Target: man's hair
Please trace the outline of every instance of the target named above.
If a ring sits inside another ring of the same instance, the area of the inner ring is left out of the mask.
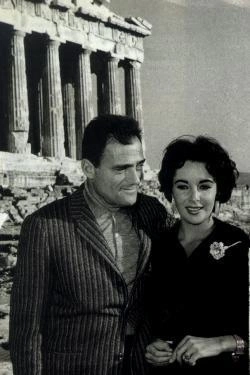
[[[142,139],[141,130],[138,121],[130,117],[126,116],[107,114],[109,115],[102,115],[98,116],[89,122],[84,132],[82,144],[82,158],[87,159],[96,167],[98,167],[100,163],[106,146],[108,142],[112,139],[124,145],[130,144],[133,137],[137,137],[141,143]]]
[[[168,201],[172,202],[172,195],[173,181],[176,170],[182,167],[186,161],[203,162],[208,172],[214,179],[217,185],[217,193],[216,200],[221,203],[225,203],[230,199],[233,188],[236,186],[236,181],[239,175],[235,162],[231,160],[226,150],[214,138],[203,136],[193,137],[195,136],[182,136],[172,141],[165,149],[160,171],[158,175],[160,184],[160,189],[164,194]]]

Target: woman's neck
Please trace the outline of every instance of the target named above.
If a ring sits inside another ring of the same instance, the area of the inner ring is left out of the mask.
[[[190,224],[181,220],[178,233],[178,239],[185,250],[188,256],[192,254],[192,253],[195,249],[212,231],[214,227],[214,219],[211,217],[208,221],[203,223],[199,225],[196,225]]]

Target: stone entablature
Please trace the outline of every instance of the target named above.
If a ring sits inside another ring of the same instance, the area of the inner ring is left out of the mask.
[[[62,43],[69,42],[76,43],[82,46],[86,49],[115,53],[122,59],[130,59],[143,62],[143,38],[151,34],[149,25],[142,20],[140,21],[132,17],[126,21],[125,19],[113,13],[103,5],[92,4],[87,0],[76,0],[74,3],[69,0],[34,1],[18,0],[0,0],[0,22],[12,25],[14,29],[29,33],[36,32],[40,34],[47,34],[52,39],[60,41]]]

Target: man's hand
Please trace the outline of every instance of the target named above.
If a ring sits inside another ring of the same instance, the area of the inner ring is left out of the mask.
[[[147,346],[145,355],[147,362],[155,366],[164,366],[168,364],[169,360],[172,356],[173,351],[170,346],[170,344],[166,341],[159,339]]]

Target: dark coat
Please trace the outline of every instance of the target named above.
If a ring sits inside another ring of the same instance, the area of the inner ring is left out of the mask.
[[[174,341],[174,346],[187,335],[202,337],[213,337],[237,334],[248,342],[248,289],[249,285],[248,252],[250,245],[249,237],[239,228],[219,220],[215,218],[215,228],[211,234],[199,244],[189,258],[177,238],[178,224],[160,238],[153,246],[152,257],[152,267],[154,284],[153,291],[158,307],[153,310],[155,336]],[[237,375],[248,374],[248,355],[241,357],[239,361],[233,361],[231,353],[224,353],[218,356],[200,359],[194,367],[187,366],[179,367],[171,366],[161,370],[156,370],[155,373],[178,374],[197,374],[201,375],[217,373],[221,374],[228,373]],[[219,259],[215,259],[210,252],[211,246],[216,242],[228,246],[240,242],[225,251],[225,255]]]
[[[134,374],[142,375],[147,373],[144,357],[145,346],[150,340],[150,329],[144,305],[149,271],[149,258],[151,246],[151,239],[166,223],[167,214],[163,206],[154,198],[138,194],[137,204],[130,209],[135,228],[141,241],[137,276],[130,297],[124,279],[116,264],[106,241],[92,213],[84,200],[81,188],[68,197],[54,202],[40,209],[25,219],[22,227],[18,254],[18,258],[11,299],[10,326],[10,335],[11,357],[15,375],[117,375],[121,373],[125,333],[127,321],[135,327],[136,335],[131,361]]]

